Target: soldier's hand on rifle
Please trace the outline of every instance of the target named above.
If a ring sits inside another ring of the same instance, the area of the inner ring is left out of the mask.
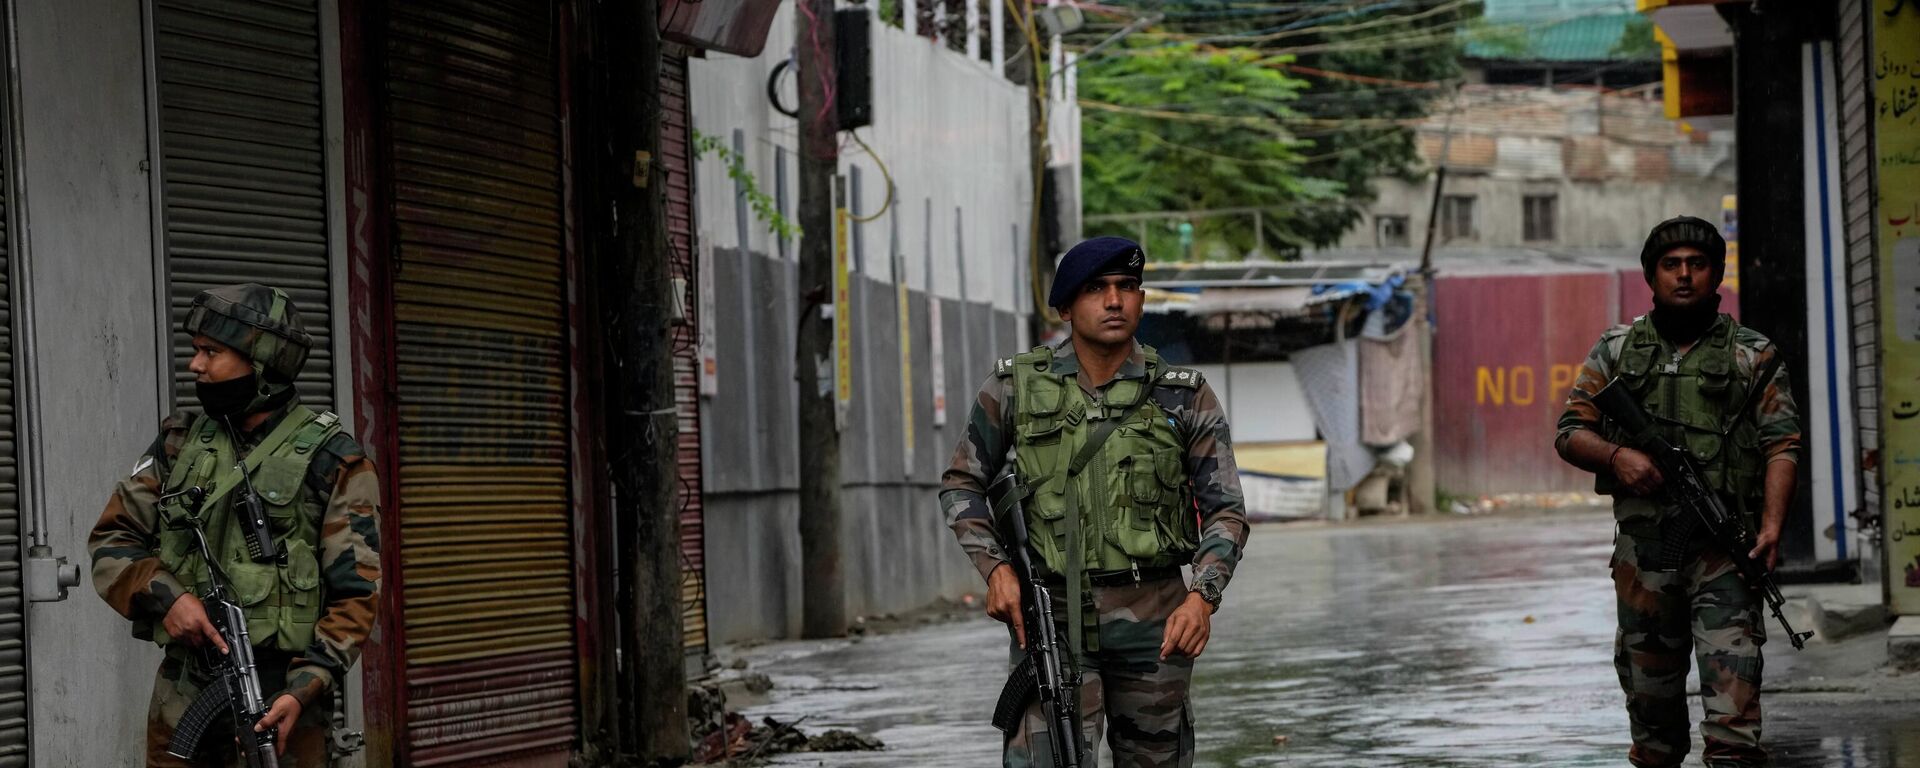
[[[1664,478],[1651,459],[1645,453],[1629,447],[1621,447],[1611,458],[1610,467],[1619,481],[1641,496],[1652,496],[1660,490],[1664,483]]]
[[[297,699],[290,695],[281,695],[274,701],[269,710],[256,724],[254,728],[255,732],[263,732],[270,728],[276,729],[276,754],[283,754],[287,748],[290,733],[302,710],[302,706]]]
[[[1767,570],[1772,571],[1776,566],[1780,557],[1779,544],[1780,530],[1763,526],[1755,538],[1755,545],[1748,557],[1755,562],[1763,564]]]
[[[203,604],[197,596],[189,593],[178,597],[163,620],[163,627],[169,636],[186,641],[189,645],[198,646],[210,642],[224,654],[229,652],[228,646],[208,617]]]
[[[1196,592],[1188,592],[1184,601],[1169,617],[1165,626],[1160,656],[1162,661],[1174,655],[1196,658],[1203,652],[1210,638],[1210,616],[1215,608]]]
[[[1021,590],[1018,578],[1010,565],[1003,563],[992,571],[988,580],[987,611],[992,618],[1008,624],[1013,628],[1018,645],[1022,648],[1026,647],[1020,599]]]

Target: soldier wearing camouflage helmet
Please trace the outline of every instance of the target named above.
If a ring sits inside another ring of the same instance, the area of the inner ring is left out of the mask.
[[[1640,255],[1655,305],[1650,314],[1604,332],[1579,373],[1558,426],[1557,450],[1566,461],[1598,475],[1597,492],[1613,495],[1618,532],[1612,562],[1618,609],[1615,664],[1625,696],[1633,743],[1627,757],[1634,766],[1679,766],[1690,750],[1687,678],[1690,653],[1697,659],[1706,716],[1701,723],[1704,763],[1711,768],[1766,765],[1767,753],[1761,745],[1761,645],[1766,641],[1759,596],[1743,579],[1724,550],[1688,528],[1692,518],[1664,506],[1659,495],[1665,480],[1647,455],[1621,444],[1629,440],[1586,399],[1617,377],[1625,383],[1666,440],[1693,453],[1707,482],[1756,534],[1752,558],[1770,569],[1777,562],[1783,522],[1795,487],[1800,434],[1787,373],[1774,362],[1781,352],[1765,337],[1717,311],[1727,245],[1711,223],[1683,215],[1654,227]]]
[[[220,766],[237,759],[231,737],[208,736],[199,754],[187,761],[166,754],[175,725],[208,680],[192,647],[210,643],[226,651],[198,596],[207,570],[181,517],[188,514],[186,488],[206,491],[197,517],[247,619],[262,689],[270,708],[260,727],[277,729],[283,766],[325,766],[333,696],[374,625],[379,581],[378,482],[373,465],[333,413],[318,413],[300,404],[293,384],[313,344],[288,296],[280,290],[252,283],[208,290],[197,297],[184,323],[196,351],[190,363],[202,412],[177,412],[162,422],[159,435],[116,487],[89,539],[95,587],[109,605],[131,621],[134,637],[159,643],[164,652],[149,709],[145,754],[148,766]],[[234,509],[243,470],[266,508],[271,535],[283,557],[263,564],[250,557]]]
[[[1197,371],[1169,365],[1133,337],[1142,314],[1144,251],[1125,238],[1101,237],[1076,245],[1061,261],[1048,300],[1072,330],[1067,340],[1002,360],[980,390],[943,482],[942,503],[961,545],[988,583],[987,612],[1010,626],[1016,660],[1028,636],[1019,612],[1020,589],[984,493],[1011,455],[1020,478],[1033,492],[1024,505],[1034,563],[1056,583],[1054,615],[1078,663],[1083,737],[1088,745],[1100,743],[1103,728],[1116,766],[1131,768],[1191,766],[1195,738],[1187,702],[1194,664],[1210,639],[1210,621],[1247,541],[1247,525],[1224,407]],[[1047,728],[1036,701],[1004,744],[1005,766],[1036,766],[1035,735]],[[1075,456],[1101,433],[1097,423],[1119,419],[1084,465]],[[1193,583],[1182,580],[1181,565],[1193,566]]]

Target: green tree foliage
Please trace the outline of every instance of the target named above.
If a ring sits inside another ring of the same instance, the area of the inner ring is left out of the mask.
[[[1088,215],[1199,208],[1274,207],[1263,221],[1269,254],[1284,256],[1336,242],[1377,194],[1372,181],[1381,177],[1415,178],[1424,173],[1411,124],[1445,103],[1443,84],[1459,78],[1462,39],[1511,33],[1478,24],[1479,3],[1462,0],[1124,0],[1137,13],[1166,13],[1165,22],[1130,39],[1127,47],[1080,64],[1081,101],[1156,106],[1172,111],[1231,118],[1259,116],[1273,121],[1263,129],[1239,122],[1178,121],[1084,107],[1085,209]],[[1196,255],[1238,258],[1249,251],[1254,239],[1251,216],[1196,220]],[[1094,25],[1070,41],[1085,47],[1110,33],[1117,25]],[[1131,225],[1107,225],[1088,233],[1138,233]],[[1154,228],[1174,237],[1173,222]]]
[[[1290,106],[1306,83],[1274,67],[1285,57],[1270,58],[1246,48],[1199,51],[1194,44],[1168,45],[1141,39],[1114,54],[1086,62],[1079,76],[1083,104],[1083,186],[1088,213],[1167,211],[1252,207],[1271,208],[1269,232],[1283,237],[1291,234],[1290,212],[1327,204],[1338,199],[1339,188],[1300,173],[1303,142],[1292,135],[1286,123],[1297,116]],[[1256,248],[1251,215],[1193,220],[1192,255],[1238,258]],[[1162,259],[1187,256],[1175,219],[1148,224],[1148,252]],[[1138,236],[1138,225],[1111,223],[1094,229]]]

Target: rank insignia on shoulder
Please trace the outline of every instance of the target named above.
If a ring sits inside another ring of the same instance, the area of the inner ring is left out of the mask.
[[[1167,371],[1161,378],[1162,384],[1197,388],[1201,382],[1202,378],[1200,372],[1191,369],[1175,368]]]
[[[141,472],[154,464],[154,458],[151,456],[143,456],[139,462],[130,471],[129,476],[136,476]]]

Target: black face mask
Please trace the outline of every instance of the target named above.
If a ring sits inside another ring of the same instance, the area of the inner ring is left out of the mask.
[[[196,395],[206,414],[215,417],[235,416],[245,412],[258,395],[255,385],[257,377],[251,374],[230,380],[212,383],[196,381],[195,386]]]
[[[1717,318],[1721,298],[1716,292],[1691,307],[1671,307],[1657,304],[1650,314],[1650,319],[1659,334],[1673,344],[1684,345],[1698,340],[1712,327]]]

